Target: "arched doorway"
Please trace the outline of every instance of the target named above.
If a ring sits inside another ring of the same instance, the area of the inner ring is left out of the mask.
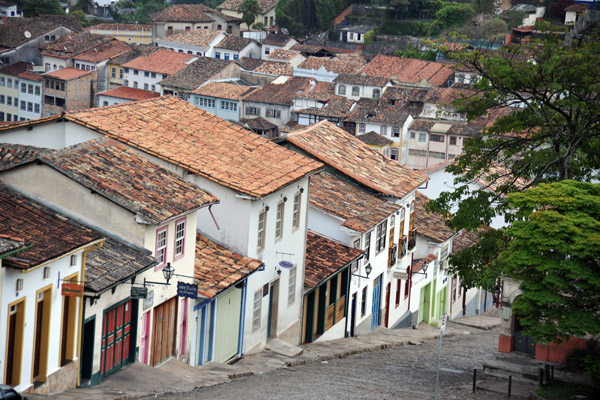
[[[529,336],[523,334],[523,328],[521,322],[523,315],[518,314],[514,314],[514,346],[513,350],[519,352],[525,353],[531,355],[535,357],[536,347],[536,343],[533,337]]]

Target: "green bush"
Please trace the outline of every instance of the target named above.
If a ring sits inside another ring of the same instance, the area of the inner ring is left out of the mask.
[[[364,37],[364,44],[372,44],[375,42],[376,36],[376,32],[373,30],[371,30],[365,34]]]

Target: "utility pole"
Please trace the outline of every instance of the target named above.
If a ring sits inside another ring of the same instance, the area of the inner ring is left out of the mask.
[[[438,360],[436,376],[435,396],[435,400],[437,400],[438,396],[438,395],[439,373],[442,347],[442,343],[443,333],[446,330],[447,314],[443,312],[442,319],[440,330],[440,341],[438,353]]]

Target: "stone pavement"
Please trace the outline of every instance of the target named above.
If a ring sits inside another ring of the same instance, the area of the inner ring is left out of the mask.
[[[371,333],[361,336],[303,345],[301,354],[294,356],[287,356],[268,350],[245,356],[232,365],[213,363],[198,367],[192,367],[181,361],[173,359],[156,368],[140,363],[131,363],[107,378],[99,385],[89,388],[79,388],[48,396],[27,395],[30,400],[47,399],[70,399],[103,400],[107,399],[124,400],[166,394],[189,392],[197,388],[226,383],[234,379],[250,375],[258,375],[271,371],[311,363],[316,363],[361,353],[374,351],[404,345],[414,345],[439,338],[440,329],[422,325],[417,329],[398,329],[392,330],[380,327]],[[471,319],[484,318],[476,324],[478,329],[492,329],[490,325],[500,323],[498,318],[477,317],[468,318]],[[445,337],[470,334],[469,331],[449,327],[444,334]]]

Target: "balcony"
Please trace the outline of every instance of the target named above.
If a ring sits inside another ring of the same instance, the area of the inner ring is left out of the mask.
[[[395,245],[389,249],[388,266],[388,268],[393,268],[391,267],[395,266],[397,258],[397,246]]]
[[[408,245],[408,250],[412,250],[415,248],[416,244],[416,236],[417,232],[416,228],[410,231],[409,230]]]
[[[400,248],[400,258],[406,256],[407,252],[408,237],[404,235],[400,240],[399,242]]]

